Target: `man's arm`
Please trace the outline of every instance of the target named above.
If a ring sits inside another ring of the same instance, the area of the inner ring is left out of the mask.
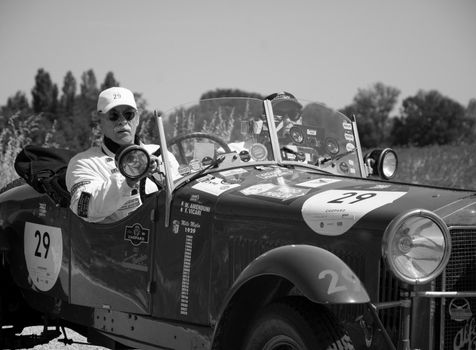
[[[66,176],[66,181],[67,187],[71,194],[71,200],[70,207],[73,212],[85,220],[91,222],[97,222],[103,220],[117,211],[129,200],[131,200],[131,191],[133,190],[127,183],[125,178],[119,173],[108,174],[107,169],[102,169],[95,163],[87,159],[73,160],[69,164]]]

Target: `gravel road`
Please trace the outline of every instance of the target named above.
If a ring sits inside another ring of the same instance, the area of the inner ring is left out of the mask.
[[[57,339],[63,339],[63,334],[60,337],[52,341],[48,344],[35,346],[33,349],[38,350],[100,350],[106,350],[106,348],[97,346],[86,345],[80,344],[76,344],[66,345],[62,343],[57,341]],[[67,337],[77,342],[86,342],[86,338],[75,332],[69,329],[66,329]],[[35,327],[28,327],[23,330],[22,335],[39,334],[41,333],[43,326],[37,326]]]

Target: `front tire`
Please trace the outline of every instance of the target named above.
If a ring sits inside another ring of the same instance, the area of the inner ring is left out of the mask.
[[[352,341],[343,328],[338,323],[335,318],[328,309],[323,306],[312,303],[301,297],[291,297],[267,306],[263,310],[252,323],[244,342],[242,350],[353,350]]]

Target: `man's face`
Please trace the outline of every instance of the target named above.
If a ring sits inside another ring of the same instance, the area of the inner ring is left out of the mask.
[[[133,144],[134,142],[134,138],[139,122],[138,112],[134,108],[124,105],[115,107],[104,114],[100,114],[100,122],[101,128],[105,136],[120,145]]]

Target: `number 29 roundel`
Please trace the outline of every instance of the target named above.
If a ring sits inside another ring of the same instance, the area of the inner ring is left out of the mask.
[[[392,202],[406,194],[406,192],[392,191],[345,190],[330,190],[314,195],[305,201],[302,208],[302,214],[305,222],[312,230],[322,235],[335,236],[345,233],[348,230],[362,217],[371,211],[377,208]]]
[[[41,291],[49,291],[55,284],[59,274],[62,262],[63,250],[63,246],[61,229],[57,227],[43,225],[34,223],[26,222],[24,233],[24,251],[26,263],[31,283]]]

